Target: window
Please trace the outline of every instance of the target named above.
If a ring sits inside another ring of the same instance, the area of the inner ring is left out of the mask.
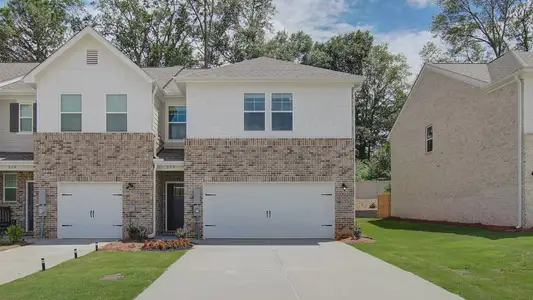
[[[65,94],[61,96],[61,132],[81,132],[82,128],[82,99],[81,95],[77,94]]]
[[[428,153],[432,152],[433,148],[433,130],[432,125],[430,125],[426,127],[426,153]]]
[[[265,94],[257,93],[246,93],[244,96],[244,131],[265,131]]]
[[[186,106],[169,106],[168,110],[169,114],[169,129],[168,136],[169,140],[178,140],[186,138]]]
[[[127,132],[127,95],[123,94],[107,94],[106,97],[106,132]]]
[[[4,201],[7,202],[15,202],[16,200],[16,184],[17,186],[16,174],[4,174],[4,181],[3,189]]]
[[[19,132],[33,132],[33,104],[19,104]]]
[[[291,93],[272,93],[272,131],[293,131],[293,108],[292,101],[293,97]]]

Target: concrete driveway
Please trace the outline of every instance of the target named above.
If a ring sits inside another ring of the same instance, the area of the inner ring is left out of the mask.
[[[309,243],[297,243],[292,245],[288,243],[281,245],[266,245],[262,243],[252,243],[252,245],[201,245],[190,251],[175,263],[157,280],[138,297],[139,300],[165,299],[225,299],[238,300],[243,299],[270,300],[359,299],[420,299],[426,300],[463,299],[431,283],[344,244],[339,242]]]
[[[78,257],[82,256],[94,251],[95,247],[94,240],[72,239],[66,239],[62,240],[30,240],[30,242],[35,242],[35,244],[2,251],[0,253],[0,264],[1,268],[0,277],[0,285],[26,276],[41,270],[41,258],[45,258],[46,265],[47,269],[63,262],[74,258],[74,249],[78,249]]]

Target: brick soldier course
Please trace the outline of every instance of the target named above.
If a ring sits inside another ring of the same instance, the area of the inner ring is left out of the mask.
[[[348,230],[352,232],[354,224],[354,173],[355,167],[353,145],[353,139],[186,139],[185,144],[185,224],[188,234],[192,236],[196,233],[192,209],[193,205],[193,189],[201,187],[204,182],[335,182],[335,233],[337,237],[344,231]],[[346,191],[342,187],[343,182],[346,186]]]

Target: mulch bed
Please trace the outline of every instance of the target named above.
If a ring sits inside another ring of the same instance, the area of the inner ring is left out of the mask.
[[[145,244],[143,243],[131,242],[112,242],[107,244],[102,247],[102,250],[112,252],[135,252],[142,251],[141,247]]]
[[[533,228],[522,229],[518,229],[512,226],[503,226],[487,225],[479,223],[464,223],[458,222],[438,221],[428,220],[416,219],[412,219],[396,217],[389,217],[386,219],[395,220],[413,222],[423,223],[428,224],[451,225],[456,226],[461,226],[477,228],[482,228],[495,231],[510,232],[514,232],[533,231]]]
[[[344,238],[346,239],[341,240],[341,242],[348,243],[373,243],[376,241],[370,237],[366,236],[362,236],[358,239],[357,239],[354,237]]]

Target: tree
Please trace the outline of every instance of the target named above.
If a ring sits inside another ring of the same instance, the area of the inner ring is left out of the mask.
[[[192,16],[195,35],[196,50],[200,53],[200,58],[203,62],[203,67],[207,68],[229,62],[237,62],[249,58],[257,57],[261,54],[265,33],[271,26],[271,21],[275,12],[275,7],[272,0],[186,0]]]
[[[523,51],[533,51],[533,1],[526,2],[520,3],[513,7],[512,12],[513,19],[511,23],[510,32],[511,37],[516,41],[515,49]]]
[[[45,59],[65,42],[82,23],[88,19],[84,4],[81,0],[8,0],[5,6],[0,8],[0,61],[5,62],[40,62]]]
[[[310,35],[307,34],[302,31],[290,34],[285,31],[278,31],[274,37],[265,44],[265,55],[272,58],[282,60],[296,62],[302,62],[305,56],[308,55],[313,48],[313,41]]]
[[[531,43],[531,23],[526,23],[532,19],[530,15],[531,7],[530,0],[434,0],[440,8],[440,13],[433,17],[431,31],[438,37],[446,43],[445,56],[454,61],[483,62],[503,55],[515,44]],[[426,55],[425,60],[430,56]]]
[[[390,154],[391,147],[389,142],[384,143],[369,160],[358,162],[357,171],[357,180],[390,180],[391,178],[390,171],[391,173],[391,152]]]
[[[92,2],[98,11],[97,18],[97,29],[133,61],[141,67],[153,67],[183,65],[191,65],[193,61],[193,50],[191,44],[192,30],[186,5],[179,0],[99,0]]]

